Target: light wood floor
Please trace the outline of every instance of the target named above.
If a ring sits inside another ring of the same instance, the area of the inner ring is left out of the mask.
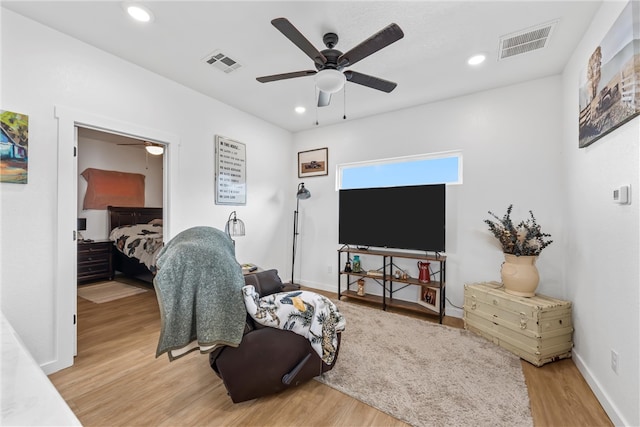
[[[221,381],[208,365],[208,357],[193,353],[171,363],[165,355],[155,358],[160,323],[158,305],[152,288],[148,292],[108,303],[96,304],[78,297],[78,353],[73,366],[50,375],[51,380],[84,426],[188,426],[208,425],[277,426],[402,426],[406,424],[316,381],[311,381],[282,393],[238,404],[231,402]],[[611,423],[572,361],[568,359],[537,368],[526,362],[522,362],[529,393],[535,426],[611,426]],[[445,323],[457,327],[463,326],[461,319],[447,318]]]

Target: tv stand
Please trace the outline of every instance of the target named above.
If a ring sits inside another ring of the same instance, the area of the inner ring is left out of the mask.
[[[431,254],[417,254],[388,250],[352,248],[344,246],[338,250],[338,299],[345,297],[361,300],[381,305],[384,311],[389,307],[399,308],[419,313],[437,316],[441,324],[445,314],[446,288],[445,284],[446,264],[446,256],[439,253]],[[431,272],[431,280],[428,284],[420,282],[417,278],[411,277],[405,279],[393,277],[394,258],[407,259],[419,261],[425,261],[438,266],[437,270]],[[433,288],[438,290],[438,297],[430,309],[427,304],[394,299],[394,293],[409,286],[416,286]],[[375,272],[371,270],[358,272],[345,272],[342,268],[347,260],[352,261],[352,254],[356,255],[360,254],[381,257],[380,267]],[[352,286],[357,289],[357,282],[361,279],[369,279],[382,287],[382,296],[370,294],[358,295],[356,290],[351,290]],[[342,277],[346,277],[346,285],[343,291],[342,284]],[[347,256],[343,263],[343,255]],[[394,284],[398,285],[394,290]]]

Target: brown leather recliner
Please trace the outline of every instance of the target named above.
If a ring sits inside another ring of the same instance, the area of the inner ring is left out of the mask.
[[[296,386],[333,368],[337,360],[341,335],[338,333],[338,348],[332,365],[325,364],[311,346],[307,338],[293,332],[259,325],[247,314],[244,336],[238,348],[227,346],[210,353],[210,366],[222,380],[232,401],[236,403],[279,392],[290,387]],[[246,285],[253,285],[261,297],[275,293],[297,290],[297,288],[283,284],[275,269],[245,276]]]

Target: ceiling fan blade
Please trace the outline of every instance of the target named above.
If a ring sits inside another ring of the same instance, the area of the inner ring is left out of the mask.
[[[322,91],[319,91],[318,98],[318,102],[317,106],[320,107],[328,106],[330,103],[331,97],[331,93]]]
[[[392,23],[377,33],[373,35],[349,51],[341,55],[338,59],[338,66],[343,67],[350,66],[400,39],[404,37],[404,33],[398,25],[394,23]]]
[[[302,77],[313,75],[318,72],[311,70],[304,70],[306,71],[301,71],[286,73],[267,76],[259,77],[256,78],[257,81],[264,83],[281,80],[293,78]]]
[[[347,80],[348,81],[375,89],[388,93],[394,90],[397,85],[398,84],[393,82],[369,75],[364,74],[353,71],[345,71],[344,73]]]
[[[327,60],[325,56],[312,45],[286,18],[276,18],[271,21],[272,25],[278,29],[282,34],[290,40],[309,57],[316,63],[320,65],[325,64]]]

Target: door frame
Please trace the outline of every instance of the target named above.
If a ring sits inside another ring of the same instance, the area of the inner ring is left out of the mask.
[[[176,184],[171,172],[177,170],[180,144],[180,136],[160,130],[149,128],[133,123],[63,106],[55,106],[54,115],[58,122],[57,204],[56,231],[54,239],[54,311],[56,339],[55,340],[55,359],[42,365],[44,372],[49,374],[73,365],[73,359],[76,347],[77,285],[76,257],[77,195],[78,188],[76,127],[89,128],[145,140],[151,140],[165,145],[163,181],[163,229],[165,242],[170,238],[172,206],[171,202],[172,186]]]

